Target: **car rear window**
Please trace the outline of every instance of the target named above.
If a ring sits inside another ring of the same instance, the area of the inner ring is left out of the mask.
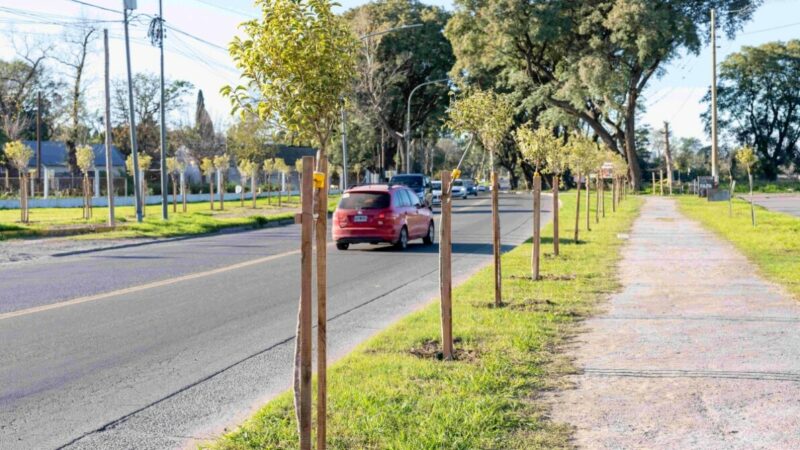
[[[462,180],[456,180],[453,182],[453,186],[462,186],[464,185]]]
[[[390,197],[388,193],[372,192],[349,192],[343,194],[338,206],[341,209],[379,209],[388,208],[390,204]]]
[[[390,181],[390,184],[398,184],[406,186],[412,188],[423,188],[423,177],[417,176],[405,176],[399,175],[397,176],[393,176]]]
[[[433,189],[441,189],[441,182],[439,181],[435,181],[431,183],[433,184],[432,185]]]

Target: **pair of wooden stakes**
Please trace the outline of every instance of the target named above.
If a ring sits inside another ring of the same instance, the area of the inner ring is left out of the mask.
[[[314,158],[306,155],[303,159],[303,168],[301,178],[301,212],[295,216],[295,222],[301,225],[301,292],[299,304],[294,376],[294,399],[301,450],[311,450],[312,446],[312,293],[314,248],[313,241],[316,245],[317,325],[317,418],[316,449],[322,450],[326,449],[327,413],[327,251],[327,209],[328,199],[326,183],[327,159],[323,156],[319,159],[318,171],[314,172]],[[440,285],[442,324],[443,357],[446,361],[453,359],[452,316],[451,239],[451,192],[452,177],[450,172],[442,172],[442,209],[440,227]]]

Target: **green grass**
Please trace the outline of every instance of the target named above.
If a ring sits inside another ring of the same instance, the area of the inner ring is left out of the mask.
[[[796,298],[800,299],[800,218],[786,214],[770,211],[756,205],[756,227],[752,227],[749,202],[739,199],[733,199],[733,217],[729,217],[729,207],[727,202],[708,202],[704,199],[690,196],[683,196],[678,199],[681,211],[691,218],[700,222],[706,227],[731,242],[749,258],[753,261],[765,276],[771,280],[785,286]]]
[[[454,291],[454,331],[458,360],[451,363],[413,355],[411,351],[440,341],[439,304],[435,302],[406,317],[363,344],[329,369],[329,448],[338,449],[521,449],[569,447],[569,427],[548,422],[540,393],[563,384],[562,375],[573,370],[565,358],[557,353],[566,337],[576,332],[577,321],[593,312],[599,300],[620,287],[615,274],[622,243],[616,235],[630,228],[642,199],[630,196],[615,214],[607,207],[607,217],[590,232],[583,231],[580,246],[562,238],[561,257],[546,256],[543,261],[544,281],[530,281],[530,243],[526,243],[504,255],[504,299],[508,305],[498,309],[489,306],[493,295],[491,267],[484,268]],[[215,449],[249,449],[298,448],[291,394],[286,392],[273,400],[235,431],[204,447]],[[574,195],[563,195],[562,236],[571,236],[574,217]],[[552,227],[544,229],[544,252],[552,252]]]
[[[282,208],[277,208],[277,199],[272,199],[269,204],[266,198],[257,199],[257,209],[251,209],[252,201],[245,200],[245,207],[240,207],[240,200],[226,201],[224,211],[219,211],[219,201],[216,202],[216,210],[210,211],[209,202],[187,203],[187,213],[182,212],[182,205],[178,204],[177,212],[173,212],[170,204],[168,221],[161,220],[161,205],[146,205],[143,223],[136,223],[134,207],[130,206],[122,206],[114,208],[118,227],[113,231],[83,234],[74,238],[79,239],[150,237],[169,237],[207,233],[230,227],[260,227],[269,222],[290,219],[295,215],[290,211],[299,208],[299,196],[283,197]],[[103,225],[107,219],[108,207],[95,207],[92,219],[83,220],[81,208],[38,208],[30,210],[30,222],[26,224],[19,223],[19,210],[0,209],[0,239],[26,237],[45,236],[54,231],[72,227],[89,228],[94,225]],[[338,196],[332,196],[329,202],[329,210],[333,209],[338,201]]]

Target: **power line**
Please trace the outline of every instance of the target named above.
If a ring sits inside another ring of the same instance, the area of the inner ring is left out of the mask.
[[[121,10],[117,10],[98,5],[87,2],[80,0],[66,0],[68,1],[85,6],[86,6],[109,12],[111,12],[121,14],[122,12]]]
[[[227,7],[215,4],[209,1],[205,0],[193,0],[199,3],[219,9],[225,11],[245,17],[251,19],[256,19],[252,13],[248,13],[243,11]]]

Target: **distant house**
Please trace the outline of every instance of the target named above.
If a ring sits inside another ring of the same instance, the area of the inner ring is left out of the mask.
[[[69,175],[69,170],[67,158],[67,148],[65,142],[51,141],[41,141],[41,162],[42,166],[50,175],[61,176]],[[95,157],[94,165],[96,170],[105,170],[106,158],[104,144],[93,144],[92,147]],[[112,146],[111,150],[112,166],[117,174],[125,173],[125,159],[116,147]],[[37,164],[36,155],[36,141],[24,141],[24,144],[34,150],[34,155],[30,160],[28,164],[29,169],[36,169]]]
[[[293,169],[295,164],[296,160],[300,159],[305,156],[316,156],[316,149],[309,147],[299,147],[293,146],[277,145],[276,158],[282,158],[289,167]]]

